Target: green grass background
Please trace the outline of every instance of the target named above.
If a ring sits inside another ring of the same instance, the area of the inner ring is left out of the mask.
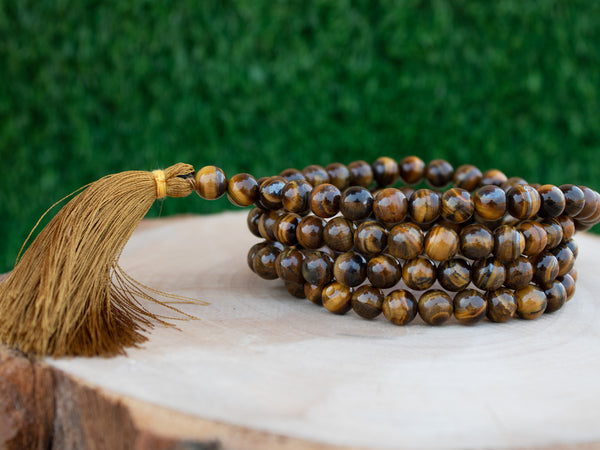
[[[243,170],[259,176],[276,173],[285,168],[358,159],[371,161],[382,154],[398,158],[416,153],[426,160],[443,156],[456,166],[470,161],[483,169],[495,167],[533,182],[561,184],[570,181],[600,189],[600,2],[583,0],[529,1],[276,1],[270,0],[149,2],[136,0],[95,2],[8,0],[0,3],[0,271],[8,270],[30,228],[50,204],[76,188],[108,173],[131,169],[156,169],[182,160],[197,166],[216,163],[230,175]],[[187,199],[168,199],[162,207],[162,215],[184,212],[204,213],[228,207],[225,199],[210,203],[195,196]]]

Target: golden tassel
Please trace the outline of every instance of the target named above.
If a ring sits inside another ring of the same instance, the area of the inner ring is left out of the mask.
[[[93,183],[66,204],[39,234],[20,259],[14,269],[0,285],[0,342],[31,354],[61,356],[67,355],[108,356],[125,353],[125,347],[135,346],[148,339],[142,334],[156,322],[165,324],[161,317],[146,310],[135,296],[155,301],[171,309],[167,302],[159,302],[146,293],[145,288],[120,271],[117,261],[131,234],[157,198],[188,196],[194,189],[193,166],[180,163],[160,172],[130,171],[107,176]]]

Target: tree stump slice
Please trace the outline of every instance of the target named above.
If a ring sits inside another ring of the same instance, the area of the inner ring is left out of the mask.
[[[419,319],[404,327],[393,326],[382,317],[367,322],[353,313],[338,317],[308,301],[290,297],[280,281],[261,280],[247,268],[246,251],[259,240],[247,231],[245,212],[145,220],[136,231],[121,257],[121,266],[138,281],[162,291],[209,301],[210,306],[184,305],[180,309],[201,319],[175,322],[180,330],[158,325],[148,335],[149,339],[141,348],[129,350],[127,356],[112,358],[75,358],[32,360],[14,350],[0,348],[0,448],[250,448],[327,448],[350,447],[389,448],[600,448],[600,310],[598,296],[600,285],[600,239],[586,233],[576,236],[581,250],[576,265],[579,275],[575,297],[560,310],[532,321],[514,320],[499,325],[485,321],[469,327],[452,320],[440,328],[426,325]],[[152,303],[148,308],[155,312],[165,311]]]

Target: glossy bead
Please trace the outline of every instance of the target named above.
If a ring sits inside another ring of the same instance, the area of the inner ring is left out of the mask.
[[[597,211],[600,204],[600,200],[597,195],[595,191],[586,186],[578,186],[582,191],[584,195],[584,205],[580,213],[574,217],[578,220],[586,220],[593,216]]]
[[[535,216],[538,212],[541,206],[541,198],[536,189],[528,185],[517,185],[510,188],[507,193],[507,208],[509,213],[514,217],[520,219],[529,219]]]
[[[577,258],[579,253],[578,246],[574,239],[570,239],[564,243],[570,249],[573,254],[574,258]]]
[[[304,258],[303,253],[294,248],[285,248],[276,258],[276,270],[279,278],[285,281],[298,284],[304,284],[305,281],[302,274],[302,266]]]
[[[538,192],[542,201],[539,213],[540,217],[553,218],[558,217],[565,210],[566,202],[563,192],[558,187],[551,185],[544,185],[538,188]]]
[[[520,177],[510,177],[512,178],[508,178],[505,182],[500,185],[501,188],[507,192],[513,187],[520,185],[528,185],[527,181],[524,179]]]
[[[431,223],[439,217],[441,210],[441,200],[439,195],[435,192],[429,189],[420,189],[415,191],[411,197],[409,203],[409,212],[415,222],[420,223]]]
[[[252,234],[258,237],[262,237],[260,233],[258,225],[260,218],[264,211],[258,208],[254,208],[248,213],[247,220],[247,224],[248,228]]]
[[[415,191],[415,189],[413,187],[406,185],[402,186],[397,189],[402,192],[405,196],[408,201],[414,193]]]
[[[302,170],[302,173],[308,182],[314,187],[325,183],[329,183],[329,176],[327,172],[323,167],[316,165],[309,165]]]
[[[348,287],[338,282],[332,282],[323,289],[321,293],[321,298],[323,306],[332,313],[343,315],[351,309],[352,290]]]
[[[504,173],[497,169],[491,169],[484,172],[480,184],[482,186],[489,185],[493,185],[500,186],[507,181],[507,177]]]
[[[354,242],[357,250],[366,256],[373,256],[382,252],[387,245],[387,231],[383,226],[376,222],[372,221],[368,221],[360,225],[354,235]]]
[[[286,214],[282,214],[276,221],[274,225],[274,235],[276,240],[285,246],[293,246],[297,244],[296,230],[301,218],[298,214],[292,213],[288,213]]]
[[[455,171],[453,179],[454,186],[468,191],[469,192],[473,192],[480,184],[482,178],[482,174],[480,170],[476,167],[472,165],[466,164],[468,165],[462,165]]]
[[[393,188],[387,188],[378,191],[374,197],[373,206],[373,211],[377,219],[385,223],[398,223],[405,219],[408,210],[408,202],[406,197],[400,190]]]
[[[303,180],[305,181],[306,179],[303,174],[298,170],[293,168],[289,168],[280,172],[279,176],[285,179],[286,181],[287,182],[295,180]]]
[[[489,229],[483,225],[479,224],[472,224],[464,227],[460,234],[460,253],[467,258],[475,260],[486,258],[493,251],[494,245],[494,241],[493,236]]]
[[[505,322],[511,318],[515,317],[517,309],[517,304],[514,292],[506,288],[498,288],[500,289],[486,292],[485,297],[487,302],[486,313],[488,319],[494,322],[502,323]]]
[[[315,285],[323,285],[330,282],[332,274],[333,262],[331,258],[323,252],[316,251],[306,254],[302,263],[302,275],[306,282]]]
[[[557,258],[549,251],[545,251],[536,256],[534,260],[533,259],[534,273],[533,280],[540,285],[547,285],[557,278],[559,271],[559,266]]]
[[[566,215],[562,215],[555,219],[560,225],[562,229],[562,238],[561,242],[564,243],[571,239],[575,233],[575,227],[574,220],[570,217]]]
[[[350,251],[338,256],[335,261],[333,269],[333,273],[336,280],[346,286],[352,287],[360,285],[365,280],[366,276],[367,261],[365,259],[360,253]]]
[[[350,185],[350,172],[346,166],[340,163],[336,162],[330,164],[325,167],[329,177],[330,183],[335,186],[342,191]]]
[[[340,207],[341,213],[347,218],[351,220],[361,220],[366,218],[372,213],[373,198],[370,192],[366,188],[359,186],[351,186],[342,192]]]
[[[569,301],[573,296],[575,292],[575,282],[571,276],[571,275],[568,274],[564,276],[556,279],[561,282],[565,288],[566,294],[566,301]]]
[[[382,305],[383,315],[392,323],[396,325],[405,325],[411,322],[415,317],[418,311],[417,302],[413,294],[410,291],[398,289],[391,292],[385,297]]]
[[[420,291],[428,289],[432,286],[436,279],[436,267],[428,258],[415,258],[405,263],[402,272],[402,278],[405,284],[411,289]]]
[[[265,239],[271,241],[276,241],[275,230],[275,225],[281,214],[279,211],[267,211],[262,214],[259,218],[258,223],[258,229],[261,236]]]
[[[409,185],[413,185],[417,184],[424,178],[426,165],[423,160],[415,156],[407,156],[400,161],[399,166],[399,170],[400,176],[403,182]]]
[[[546,248],[548,240],[546,231],[544,227],[535,221],[524,221],[517,225],[516,229],[521,232],[525,240],[525,246],[522,253],[528,256],[533,256],[539,254]]]
[[[462,223],[470,219],[474,211],[474,204],[468,191],[460,188],[452,188],[443,193],[442,198],[441,215],[444,219],[454,223]]]
[[[253,257],[253,267],[256,274],[265,279],[277,279],[278,277],[276,266],[276,259],[278,254],[280,253],[278,249],[271,245],[266,245],[258,250]]]
[[[437,280],[443,288],[449,291],[459,291],[464,289],[469,285],[471,277],[470,276],[470,266],[468,262],[462,259],[456,258],[454,259],[450,259],[440,263],[437,269]]]
[[[565,244],[562,244],[551,250],[552,254],[556,257],[559,267],[558,276],[563,276],[569,273],[573,269],[575,261],[575,258],[572,252]]]
[[[452,316],[453,310],[453,302],[449,295],[445,292],[440,290],[429,290],[421,295],[418,302],[418,306],[419,314],[425,322],[431,325],[440,325],[447,321]]]
[[[573,279],[576,283],[577,282],[578,274],[577,270],[578,269],[574,268],[569,272],[569,274]]]
[[[506,193],[499,186],[487,185],[478,189],[475,193],[473,199],[476,212],[485,220],[492,221],[502,218],[506,212],[507,208]]]
[[[399,168],[398,164],[394,159],[387,157],[379,157],[373,162],[372,167],[373,176],[378,186],[386,186],[391,185],[398,179],[399,175]]]
[[[486,314],[486,309],[487,303],[483,296],[476,289],[465,289],[456,294],[453,301],[453,305],[454,315],[458,321],[464,324],[472,324],[477,322],[484,318]]]
[[[483,290],[488,291],[499,289],[503,284],[505,280],[505,269],[502,263],[492,257],[475,261],[472,266],[471,277],[474,284],[479,288]]]
[[[297,213],[303,213],[309,210],[310,206],[310,195],[313,189],[311,184],[304,180],[293,180],[288,182],[287,182],[282,191],[282,205],[287,211]]]
[[[227,179],[223,170],[215,166],[205,166],[198,171],[195,176],[196,190],[201,197],[208,200],[212,200],[217,199],[223,195],[227,190]]]
[[[424,238],[422,230],[417,225],[410,223],[402,223],[393,227],[388,236],[388,252],[393,256],[400,259],[407,260],[415,258],[422,253]]]
[[[282,206],[282,201],[283,189],[286,184],[285,178],[280,177],[271,177],[266,180],[260,185],[259,192],[259,200],[260,204],[269,209],[276,210],[280,209]]]
[[[250,249],[247,256],[247,263],[249,268],[254,272],[255,272],[254,265],[254,257],[258,251],[259,250],[268,245],[268,243],[266,242],[259,242],[261,243],[254,244]]]
[[[354,290],[351,300],[352,308],[358,315],[366,319],[372,319],[376,317],[381,313],[383,300],[384,296],[380,289],[367,285],[363,285]]]
[[[322,305],[322,294],[323,286],[310,284],[311,283],[304,283],[304,292],[307,299],[313,303],[317,305]]]
[[[517,290],[514,293],[517,304],[517,314],[523,319],[534,319],[542,314],[545,310],[547,306],[547,300],[543,291],[539,288],[533,285],[528,286]]]
[[[325,225],[325,221],[319,217],[313,216],[305,216],[298,224],[296,233],[299,244],[303,247],[309,249],[317,249],[323,246],[324,242],[323,233]]]
[[[373,180],[373,172],[370,164],[364,161],[361,160],[352,162],[348,165],[348,169],[350,173],[350,186],[361,186],[367,188],[372,184]]]
[[[547,236],[547,243],[546,247],[551,249],[557,246],[562,242],[563,234],[562,226],[560,224],[556,219],[547,219],[539,224],[544,228]]]
[[[502,262],[508,262],[513,260],[520,256],[525,247],[525,237],[515,228],[508,225],[502,225],[494,231],[494,254],[497,259]]]
[[[311,195],[311,209],[314,214],[320,217],[325,218],[333,217],[339,212],[341,195],[340,190],[336,187],[334,185],[325,183],[326,184],[321,184],[314,188]]]
[[[233,204],[242,207],[253,205],[257,200],[259,195],[259,188],[256,180],[252,175],[245,173],[240,173],[235,175],[228,181],[227,194],[229,201]]]
[[[546,313],[551,313],[556,311],[562,307],[566,301],[567,297],[566,289],[560,281],[555,280],[549,285],[544,287],[544,293],[546,297],[547,302],[547,306],[545,310]]]
[[[354,226],[353,222],[343,217],[335,217],[326,223],[323,233],[323,237],[326,245],[333,250],[339,252],[345,252],[351,250],[354,245]]]
[[[441,159],[435,159],[428,164],[425,170],[425,177],[428,184],[435,188],[441,188],[446,186],[452,181],[454,174],[454,169],[450,163]]]
[[[454,257],[458,251],[459,247],[459,236],[454,230],[440,225],[434,225],[428,232],[424,241],[424,251],[429,257],[435,261],[444,261]]]
[[[307,297],[306,296],[304,290],[304,284],[300,284],[286,281],[285,280],[284,285],[289,294],[297,298],[303,299]]]
[[[514,289],[518,289],[526,286],[533,280],[534,269],[532,264],[529,259],[523,256],[521,256],[505,265],[506,274],[504,285],[509,288]]]
[[[395,258],[387,254],[381,254],[370,259],[367,265],[367,276],[371,284],[375,287],[385,289],[395,286],[401,279],[402,274],[401,269],[401,265],[397,262]]]
[[[585,201],[584,193],[579,187],[572,184],[564,184],[558,187],[562,192],[564,196],[565,200],[565,205],[564,214],[573,217],[580,213],[584,207]]]

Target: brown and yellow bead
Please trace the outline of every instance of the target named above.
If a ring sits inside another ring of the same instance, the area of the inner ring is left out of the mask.
[[[350,287],[344,285],[336,281],[329,284],[322,289],[321,294],[321,300],[324,307],[332,313],[343,315],[351,309],[352,291]]]
[[[352,294],[351,301],[352,309],[360,316],[366,319],[372,319],[376,317],[381,313],[384,295],[380,289],[367,285],[363,285],[354,290]]]
[[[418,310],[421,317],[425,322],[431,325],[441,325],[449,319],[451,318],[453,311],[453,301],[447,293],[441,290],[434,289],[424,292],[420,297],[418,303]]]
[[[417,301],[414,296],[410,291],[399,289],[391,292],[385,297],[382,305],[383,315],[392,323],[396,325],[405,325],[411,322],[415,317],[418,311]]]
[[[486,316],[486,309],[487,303],[484,297],[475,289],[465,289],[456,294],[453,301],[453,305],[454,315],[458,321],[464,324],[472,324],[477,322]]]

